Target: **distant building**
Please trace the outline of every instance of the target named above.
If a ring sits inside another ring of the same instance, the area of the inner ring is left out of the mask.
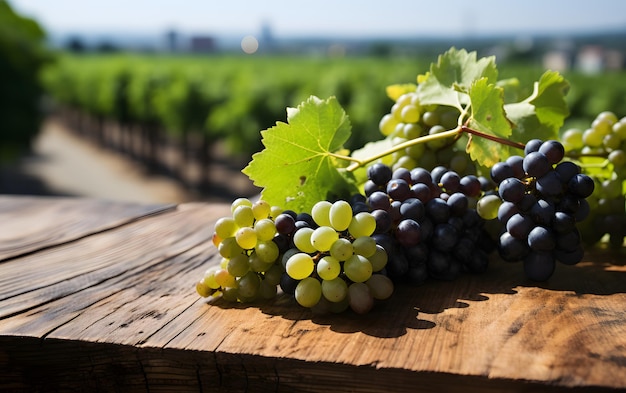
[[[215,38],[207,36],[193,36],[190,40],[190,51],[194,53],[208,53],[216,51],[217,47]]]

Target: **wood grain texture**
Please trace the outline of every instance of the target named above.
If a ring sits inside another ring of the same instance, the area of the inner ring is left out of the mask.
[[[220,299],[204,300],[195,295],[194,284],[208,267],[220,263],[210,239],[214,220],[229,213],[227,205],[185,204],[169,211],[0,262],[0,390],[33,391],[87,390],[116,391],[331,391],[335,392],[416,391],[434,392],[449,391],[617,391],[626,389],[626,270],[624,254],[594,250],[578,266],[559,266],[550,281],[539,284],[524,279],[521,265],[493,260],[487,273],[446,282],[432,281],[420,287],[398,287],[390,300],[379,304],[368,314],[314,315],[287,297],[246,305],[228,303]]]
[[[126,203],[103,200],[63,197],[13,196],[0,196],[0,261],[39,249],[70,241],[100,231],[108,229],[145,216],[158,213],[173,208],[173,205],[148,205],[136,203]]]

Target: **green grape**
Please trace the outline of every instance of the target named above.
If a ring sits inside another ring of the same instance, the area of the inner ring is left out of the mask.
[[[316,267],[317,274],[324,280],[331,280],[339,276],[341,272],[341,266],[339,261],[335,258],[331,256],[325,256],[319,260]]]
[[[237,225],[232,217],[222,217],[216,221],[214,229],[215,233],[222,239],[234,236],[237,229]]]
[[[379,125],[379,129],[382,135],[387,136],[392,134],[396,126],[399,122],[398,120],[394,118],[394,116],[390,114],[385,114],[381,119]]]
[[[384,248],[377,244],[376,247],[376,252],[372,256],[368,257],[368,259],[372,265],[372,271],[375,272],[381,271],[386,265],[388,261],[388,255]]]
[[[271,206],[270,215],[271,218],[275,218],[276,217],[283,212],[283,208],[282,208],[279,206]]]
[[[257,243],[255,248],[255,252],[261,260],[267,263],[274,263],[278,259],[279,255],[279,250],[278,246],[275,242],[271,241],[261,241]]]
[[[376,228],[376,221],[374,217],[370,213],[366,212],[358,212],[352,219],[348,228],[349,233],[355,238],[366,236],[371,236]]]
[[[610,111],[604,111],[600,113],[596,116],[596,120],[600,121],[604,121],[610,125],[614,125],[618,120],[617,116],[612,112]]]
[[[601,128],[595,129],[597,128],[587,128],[583,133],[583,141],[584,145],[591,147],[598,147],[602,146],[604,136],[609,133],[602,133]]]
[[[258,293],[260,284],[260,279],[258,275],[254,272],[250,271],[238,280],[238,290],[241,297],[250,299],[255,297]]]
[[[448,138],[441,138],[426,142],[426,144],[430,149],[437,150],[447,145],[449,142]],[[443,126],[439,125],[434,125],[436,126],[431,127],[429,131],[429,135],[435,135],[446,131],[446,130]]]
[[[490,194],[492,195],[486,195],[479,199],[476,206],[476,210],[480,217],[486,220],[491,220],[497,218],[498,214],[498,210],[502,202],[502,201],[498,195]]]
[[[241,277],[246,274],[249,270],[248,256],[245,254],[238,254],[229,260],[226,268],[229,273],[230,274],[235,277]]]
[[[618,168],[623,167],[626,163],[626,154],[623,150],[619,149],[620,150],[613,150],[608,156],[609,161],[616,167]]]
[[[613,124],[612,129],[613,133],[617,135],[621,140],[626,140],[626,120],[623,119]]]
[[[258,240],[263,241],[268,241],[272,240],[276,233],[276,227],[274,221],[268,218],[264,218],[255,222],[253,227],[256,233]]]
[[[602,135],[602,136],[607,135],[611,132],[613,123],[612,123],[606,119],[601,118],[597,118],[591,123],[591,128]]]
[[[288,275],[292,278],[296,280],[301,280],[310,275],[313,271],[315,267],[315,264],[312,258],[309,254],[303,253],[302,252],[292,255],[288,260],[286,264],[286,271]]]
[[[372,273],[372,266],[370,261],[366,257],[359,255],[355,254],[344,262],[344,271],[346,275],[351,281],[356,282],[363,282],[367,280],[371,277]]]
[[[306,253],[312,253],[316,252],[316,248],[312,244],[311,239],[314,229],[306,227],[297,230],[294,235],[293,238],[294,245],[300,250]]]
[[[224,258],[230,259],[236,255],[243,253],[243,248],[239,245],[234,237],[228,237],[230,238],[223,239],[218,248],[219,254]]]
[[[223,288],[230,287],[235,287],[237,286],[237,282],[235,277],[230,274],[227,270],[224,269],[220,269],[215,272],[214,277],[215,277],[215,281],[219,286]]]
[[[237,301],[239,296],[238,289],[239,288],[234,287],[230,288],[230,287],[222,290],[222,298],[227,301],[231,302],[235,302]]]
[[[367,284],[360,282],[355,282],[349,286],[348,291],[349,306],[355,313],[360,314],[365,314],[371,310],[373,306],[374,299],[371,293]]]
[[[218,269],[214,267],[206,270],[203,276],[202,281],[203,281],[205,285],[212,289],[216,289],[220,288],[220,286],[217,282],[215,278],[215,273],[216,273]]]
[[[414,105],[410,104],[408,104],[401,109],[401,118],[404,123],[415,123],[419,121],[420,115],[420,108]]]
[[[403,168],[410,169],[414,168],[417,166],[417,162],[411,157],[405,155],[396,160],[396,162],[392,167],[393,171],[399,168]]]
[[[211,296],[215,291],[216,290],[211,288],[206,284],[204,279],[200,279],[196,284],[196,292],[202,297],[206,297],[204,298]]]
[[[579,150],[584,146],[583,137],[583,132],[578,129],[573,128],[565,131],[562,136],[561,141],[566,151]]]
[[[334,242],[329,251],[331,256],[339,261],[344,261],[354,254],[354,249],[351,241],[345,238],[340,238]]]
[[[263,200],[258,200],[252,204],[251,208],[255,219],[258,220],[264,219],[270,217],[271,207],[269,203]]]
[[[427,111],[423,113],[422,118],[422,122],[428,126],[432,127],[438,124],[439,124],[440,118],[439,120],[439,115],[437,112],[433,111]]]
[[[621,143],[622,141],[616,134],[612,133],[607,135],[603,138],[603,144],[604,148],[610,151],[620,148]]]
[[[329,215],[331,226],[336,230],[340,232],[346,230],[349,226],[352,219],[353,214],[351,206],[348,202],[343,200],[335,201],[330,208]]]
[[[259,296],[263,299],[269,300],[274,298],[276,296],[277,292],[277,284],[273,284],[264,279],[265,280],[261,280],[258,291]]]
[[[311,277],[307,277],[301,280],[296,287],[295,292],[295,299],[301,306],[305,307],[310,308],[316,305],[319,301],[322,295],[321,283],[316,279]]]
[[[420,159],[423,154],[425,153],[426,149],[426,148],[425,144],[416,144],[405,148],[404,153],[405,154],[409,157],[415,160]]]
[[[330,280],[323,280],[321,284],[322,295],[328,300],[335,303],[343,300],[346,298],[348,291],[348,286],[344,280],[338,277]]]
[[[265,271],[264,276],[264,281],[271,285],[275,285],[273,286],[279,285],[284,269],[278,264],[273,264],[269,269]]]
[[[267,262],[260,258],[256,251],[252,251],[248,257],[248,262],[250,270],[254,272],[261,273],[267,271],[275,262]]]
[[[323,252],[329,251],[334,242],[338,240],[339,236],[335,229],[328,226],[321,226],[316,228],[311,235],[311,243],[316,250]]]
[[[252,202],[249,199],[245,198],[236,198],[231,204],[231,214],[232,212],[233,214],[237,207],[242,206],[246,206],[250,207],[252,206]]]
[[[245,205],[241,205],[236,207],[233,213],[233,217],[235,222],[239,228],[248,227],[252,227],[254,222],[254,217],[251,206]]]
[[[328,201],[318,201],[312,208],[311,215],[313,219],[317,225],[322,226],[330,226],[330,222],[329,213],[332,203]]]
[[[255,230],[251,227],[242,227],[237,230],[235,237],[237,244],[242,248],[247,250],[252,249],[256,246],[257,242],[257,236]]]
[[[376,240],[369,236],[362,236],[357,238],[353,241],[354,253],[368,258],[373,255],[376,251]]]
[[[388,277],[384,275],[380,274],[373,274],[370,279],[365,282],[367,285],[373,298],[380,300],[384,300],[390,297],[393,293],[394,287],[392,280]]]
[[[402,133],[401,133],[404,138],[408,140],[414,139],[420,136],[424,133],[423,127],[418,123],[413,122],[413,123],[404,124],[402,127]],[[422,146],[423,149],[423,145],[415,145],[418,146]]]
[[[601,189],[603,196],[608,199],[612,199],[620,197],[622,194],[622,183],[621,179],[610,179],[602,182]]]

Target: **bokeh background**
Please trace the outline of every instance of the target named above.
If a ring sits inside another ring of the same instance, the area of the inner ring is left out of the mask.
[[[310,3],[279,1],[109,1],[105,2],[14,0],[0,0],[0,194],[83,196],[152,203],[204,200],[228,201],[239,196],[251,196],[259,192],[240,171],[261,147],[259,132],[286,118],[286,107],[295,106],[312,94],[324,98],[335,95],[350,117],[354,131],[347,148],[356,148],[381,137],[377,124],[393,103],[385,94],[386,85],[411,82],[451,46],[478,52],[479,56],[495,55],[501,78],[516,76],[525,84],[535,80],[547,69],[560,71],[573,85],[567,97],[571,113],[566,126],[589,124],[600,111],[611,110],[621,117],[626,115],[626,3],[606,0],[573,4],[569,1],[483,1],[479,2],[363,1],[318,1]]]

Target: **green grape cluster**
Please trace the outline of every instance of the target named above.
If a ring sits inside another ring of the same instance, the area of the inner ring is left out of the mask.
[[[357,313],[366,313],[374,306],[375,301],[387,299],[393,292],[393,283],[383,272],[388,260],[386,251],[371,237],[376,227],[375,218],[368,212],[353,213],[352,206],[346,201],[340,200],[335,202],[321,201],[314,205],[310,214],[284,211],[261,200],[253,202],[241,197],[231,205],[232,217],[221,217],[215,224],[213,240],[222,258],[220,265],[209,269],[195,286],[200,297],[221,296],[227,300],[241,302],[275,298],[279,290],[294,297],[297,303],[318,313],[343,311],[350,308]]]
[[[423,136],[438,134],[458,126],[459,111],[453,107],[433,105],[421,106],[416,92],[408,92],[399,96],[391,108],[390,113],[385,114],[381,119],[379,125],[379,131],[395,145]],[[397,152],[385,158],[383,162],[388,165],[394,170],[400,167],[410,169],[420,167],[431,171],[435,166],[443,165],[461,175],[472,174],[476,171],[475,166],[465,151],[467,136],[461,136],[457,139],[447,138],[439,139],[411,146]]]
[[[587,244],[597,244],[604,236],[608,236],[610,244],[616,247],[622,247],[626,233],[626,200],[624,194],[626,175],[626,116],[620,119],[612,112],[607,111],[599,113],[587,129],[569,128],[562,133],[562,141],[568,156],[576,158],[586,174],[593,178],[596,184],[594,192],[588,199],[590,206],[591,214],[589,218],[581,229],[581,234]]]

